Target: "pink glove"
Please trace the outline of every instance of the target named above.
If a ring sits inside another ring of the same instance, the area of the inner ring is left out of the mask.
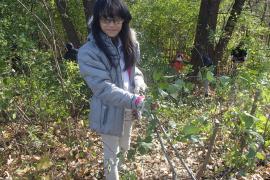
[[[135,101],[135,105],[138,107],[142,104],[145,98],[144,96],[138,96]]]
[[[133,111],[133,115],[135,116],[135,119],[139,119],[139,121],[142,117],[142,112],[141,112],[144,106],[144,101],[145,97],[143,96],[138,96],[135,100],[135,104],[137,108],[138,109]]]

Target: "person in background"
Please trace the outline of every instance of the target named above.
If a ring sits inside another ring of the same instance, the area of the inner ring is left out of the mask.
[[[247,57],[247,50],[248,49],[244,48],[244,43],[242,42],[240,42],[238,46],[234,49],[232,50],[231,54],[231,58],[234,63],[241,63],[245,61],[246,61]]]
[[[118,168],[119,162],[118,153],[121,152],[124,154],[129,150],[132,130],[132,126],[134,119],[133,111],[139,112],[143,106],[145,97],[138,93],[144,91],[146,87],[142,72],[137,68],[136,64],[139,60],[140,56],[139,49],[139,45],[136,39],[135,32],[130,28],[129,24],[132,18],[130,13],[127,7],[122,0],[99,0],[95,2],[93,12],[93,19],[91,23],[91,29],[92,31],[88,37],[88,41],[78,50],[78,61],[81,75],[93,93],[90,105],[90,128],[95,131],[100,135],[103,142],[104,160],[104,173],[107,180],[119,180],[119,175]]]
[[[182,71],[184,67],[184,55],[182,53],[178,52],[177,53],[175,59],[170,63],[172,64],[170,64],[173,69],[175,69],[176,72]]]
[[[20,56],[19,49],[18,45],[17,44],[13,44],[10,49],[10,59],[11,71],[14,76],[22,75],[29,76],[30,74],[30,69],[26,62],[24,62],[24,59]]]
[[[64,56],[64,59],[68,60],[72,60],[77,61],[77,57],[78,51],[76,48],[75,49],[72,43],[67,43],[66,46],[66,50],[67,50]]]

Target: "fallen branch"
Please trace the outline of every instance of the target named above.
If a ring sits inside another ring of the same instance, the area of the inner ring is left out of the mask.
[[[219,124],[220,125],[218,121],[216,121],[214,127],[213,133],[211,137],[210,138],[210,142],[208,146],[208,149],[207,154],[204,161],[199,170],[196,174],[196,178],[199,179],[202,177],[206,169],[206,167],[210,159],[211,155],[214,145],[217,134],[219,128]]]
[[[166,137],[168,141],[168,142],[175,152],[176,156],[180,161],[184,167],[185,168],[192,179],[192,180],[196,180],[196,178],[192,171],[192,169],[191,171],[189,167],[188,169],[188,167],[185,163],[183,159],[176,148],[173,145],[170,139],[165,130],[160,121],[155,114],[154,116],[159,125]]]
[[[21,108],[17,105],[16,106],[16,107],[24,120],[27,122],[31,122],[31,120]]]
[[[158,141],[160,142],[163,153],[164,154],[166,159],[168,162],[170,166],[170,170],[171,170],[173,175],[173,179],[175,180],[177,175],[173,165],[170,158],[167,153],[166,151],[163,143],[159,133],[157,130],[158,129],[155,129],[156,135],[157,133]]]
[[[259,99],[261,92],[260,94],[260,90],[258,90],[255,92],[254,99],[251,110],[250,114],[253,115],[254,115],[257,109],[257,103]]]

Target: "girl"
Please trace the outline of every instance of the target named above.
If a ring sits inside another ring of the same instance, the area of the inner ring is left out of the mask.
[[[144,96],[137,95],[140,90],[145,90],[145,85],[141,71],[136,67],[136,63],[139,59],[139,47],[134,32],[130,29],[129,24],[132,17],[126,5],[120,0],[97,0],[94,6],[93,13],[93,18],[91,26],[92,33],[88,37],[88,41],[79,49],[78,56],[78,61],[81,75],[93,92],[90,108],[90,128],[100,134],[103,143],[105,172],[106,179],[115,180],[119,180],[118,167],[119,160],[116,155],[121,151],[124,153],[129,149],[133,118],[132,112],[141,108],[144,100]]]

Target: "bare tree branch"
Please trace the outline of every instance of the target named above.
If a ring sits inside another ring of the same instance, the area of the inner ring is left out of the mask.
[[[232,9],[230,13],[229,19],[228,19],[222,35],[217,44],[215,48],[215,52],[214,64],[218,64],[218,62],[221,62],[225,49],[226,48],[228,43],[231,38],[233,32],[236,25],[237,20],[238,20],[241,13],[243,9],[245,2],[245,0],[235,0]]]
[[[166,151],[163,143],[159,133],[157,130],[158,129],[155,129],[156,135],[157,133],[158,141],[160,142],[163,153],[170,166],[170,170],[171,170],[173,175],[173,179],[175,180],[177,175],[173,165],[170,158],[167,153]]]
[[[173,149],[177,157],[180,161],[184,167],[187,171],[192,180],[196,180],[196,178],[191,169],[187,166],[182,157],[175,147],[173,145],[171,141],[169,136],[167,134],[165,130],[157,116],[154,113],[154,117],[157,122],[158,122],[159,126],[162,130],[166,137],[169,143],[169,144]]]
[[[62,21],[63,27],[64,28],[67,35],[68,40],[73,43],[73,44],[76,48],[80,47],[80,42],[79,38],[75,29],[75,27],[68,15],[67,7],[67,3],[66,0],[55,0],[55,3],[57,7],[59,13]]]
[[[219,123],[217,120],[214,124],[214,127],[212,136],[211,136],[209,141],[208,150],[204,161],[201,166],[199,170],[196,174],[196,178],[200,180],[203,175],[206,169],[206,167],[209,162],[211,156],[211,152],[212,153],[216,138],[219,128]]]
[[[19,0],[17,0],[24,8],[38,20],[46,29],[51,35],[52,33],[48,27],[37,15],[27,8],[25,4],[24,4]]]

